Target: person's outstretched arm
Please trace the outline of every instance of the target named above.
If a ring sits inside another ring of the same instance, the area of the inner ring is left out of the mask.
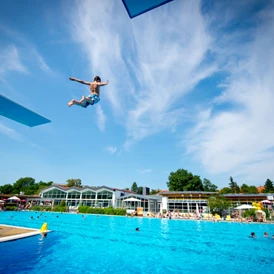
[[[98,84],[99,86],[103,86],[108,85],[109,81],[108,80],[105,82],[99,82]]]
[[[75,81],[86,85],[90,85],[92,83],[88,82],[72,77],[68,78],[72,81]]]

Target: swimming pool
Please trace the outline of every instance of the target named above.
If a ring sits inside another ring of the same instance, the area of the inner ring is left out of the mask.
[[[202,273],[273,273],[274,261],[273,249],[274,241],[269,238],[263,238],[263,234],[266,230],[270,236],[274,234],[274,225],[266,224],[222,223],[214,223],[209,221],[175,220],[144,218],[135,218],[97,215],[86,215],[83,219],[81,214],[71,214],[43,213],[41,217],[40,212],[0,212],[0,223],[33,228],[40,228],[44,222],[48,223],[49,229],[54,231],[42,240],[40,235],[15,241],[0,243],[1,252],[0,261],[0,273],[97,273]],[[248,237],[253,230],[259,238],[253,239]],[[139,232],[135,231],[136,226],[140,228]],[[32,215],[35,220],[30,220]]]

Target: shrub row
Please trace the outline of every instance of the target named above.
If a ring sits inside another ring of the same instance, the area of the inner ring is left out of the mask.
[[[79,213],[97,214],[114,215],[125,215],[126,213],[126,209],[115,208],[111,207],[105,208],[94,208],[87,206],[79,206],[78,209]]]

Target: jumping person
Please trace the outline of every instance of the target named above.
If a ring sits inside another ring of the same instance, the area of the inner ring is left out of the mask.
[[[72,77],[68,78],[72,81],[75,81],[90,86],[90,92],[91,94],[86,97],[84,96],[83,95],[80,101],[75,101],[77,100],[73,99],[68,103],[69,108],[70,107],[73,105],[78,105],[85,108],[89,105],[93,105],[99,102],[100,98],[100,86],[104,86],[108,84],[108,81],[104,82],[101,82],[101,80],[99,76],[95,76],[93,82],[88,82],[78,79]]]

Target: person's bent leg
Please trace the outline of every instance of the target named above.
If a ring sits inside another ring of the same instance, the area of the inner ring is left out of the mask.
[[[85,107],[85,102],[81,100],[79,101],[74,100],[76,99],[72,99],[68,104],[69,108],[70,107],[73,105],[78,105],[84,107]]]

